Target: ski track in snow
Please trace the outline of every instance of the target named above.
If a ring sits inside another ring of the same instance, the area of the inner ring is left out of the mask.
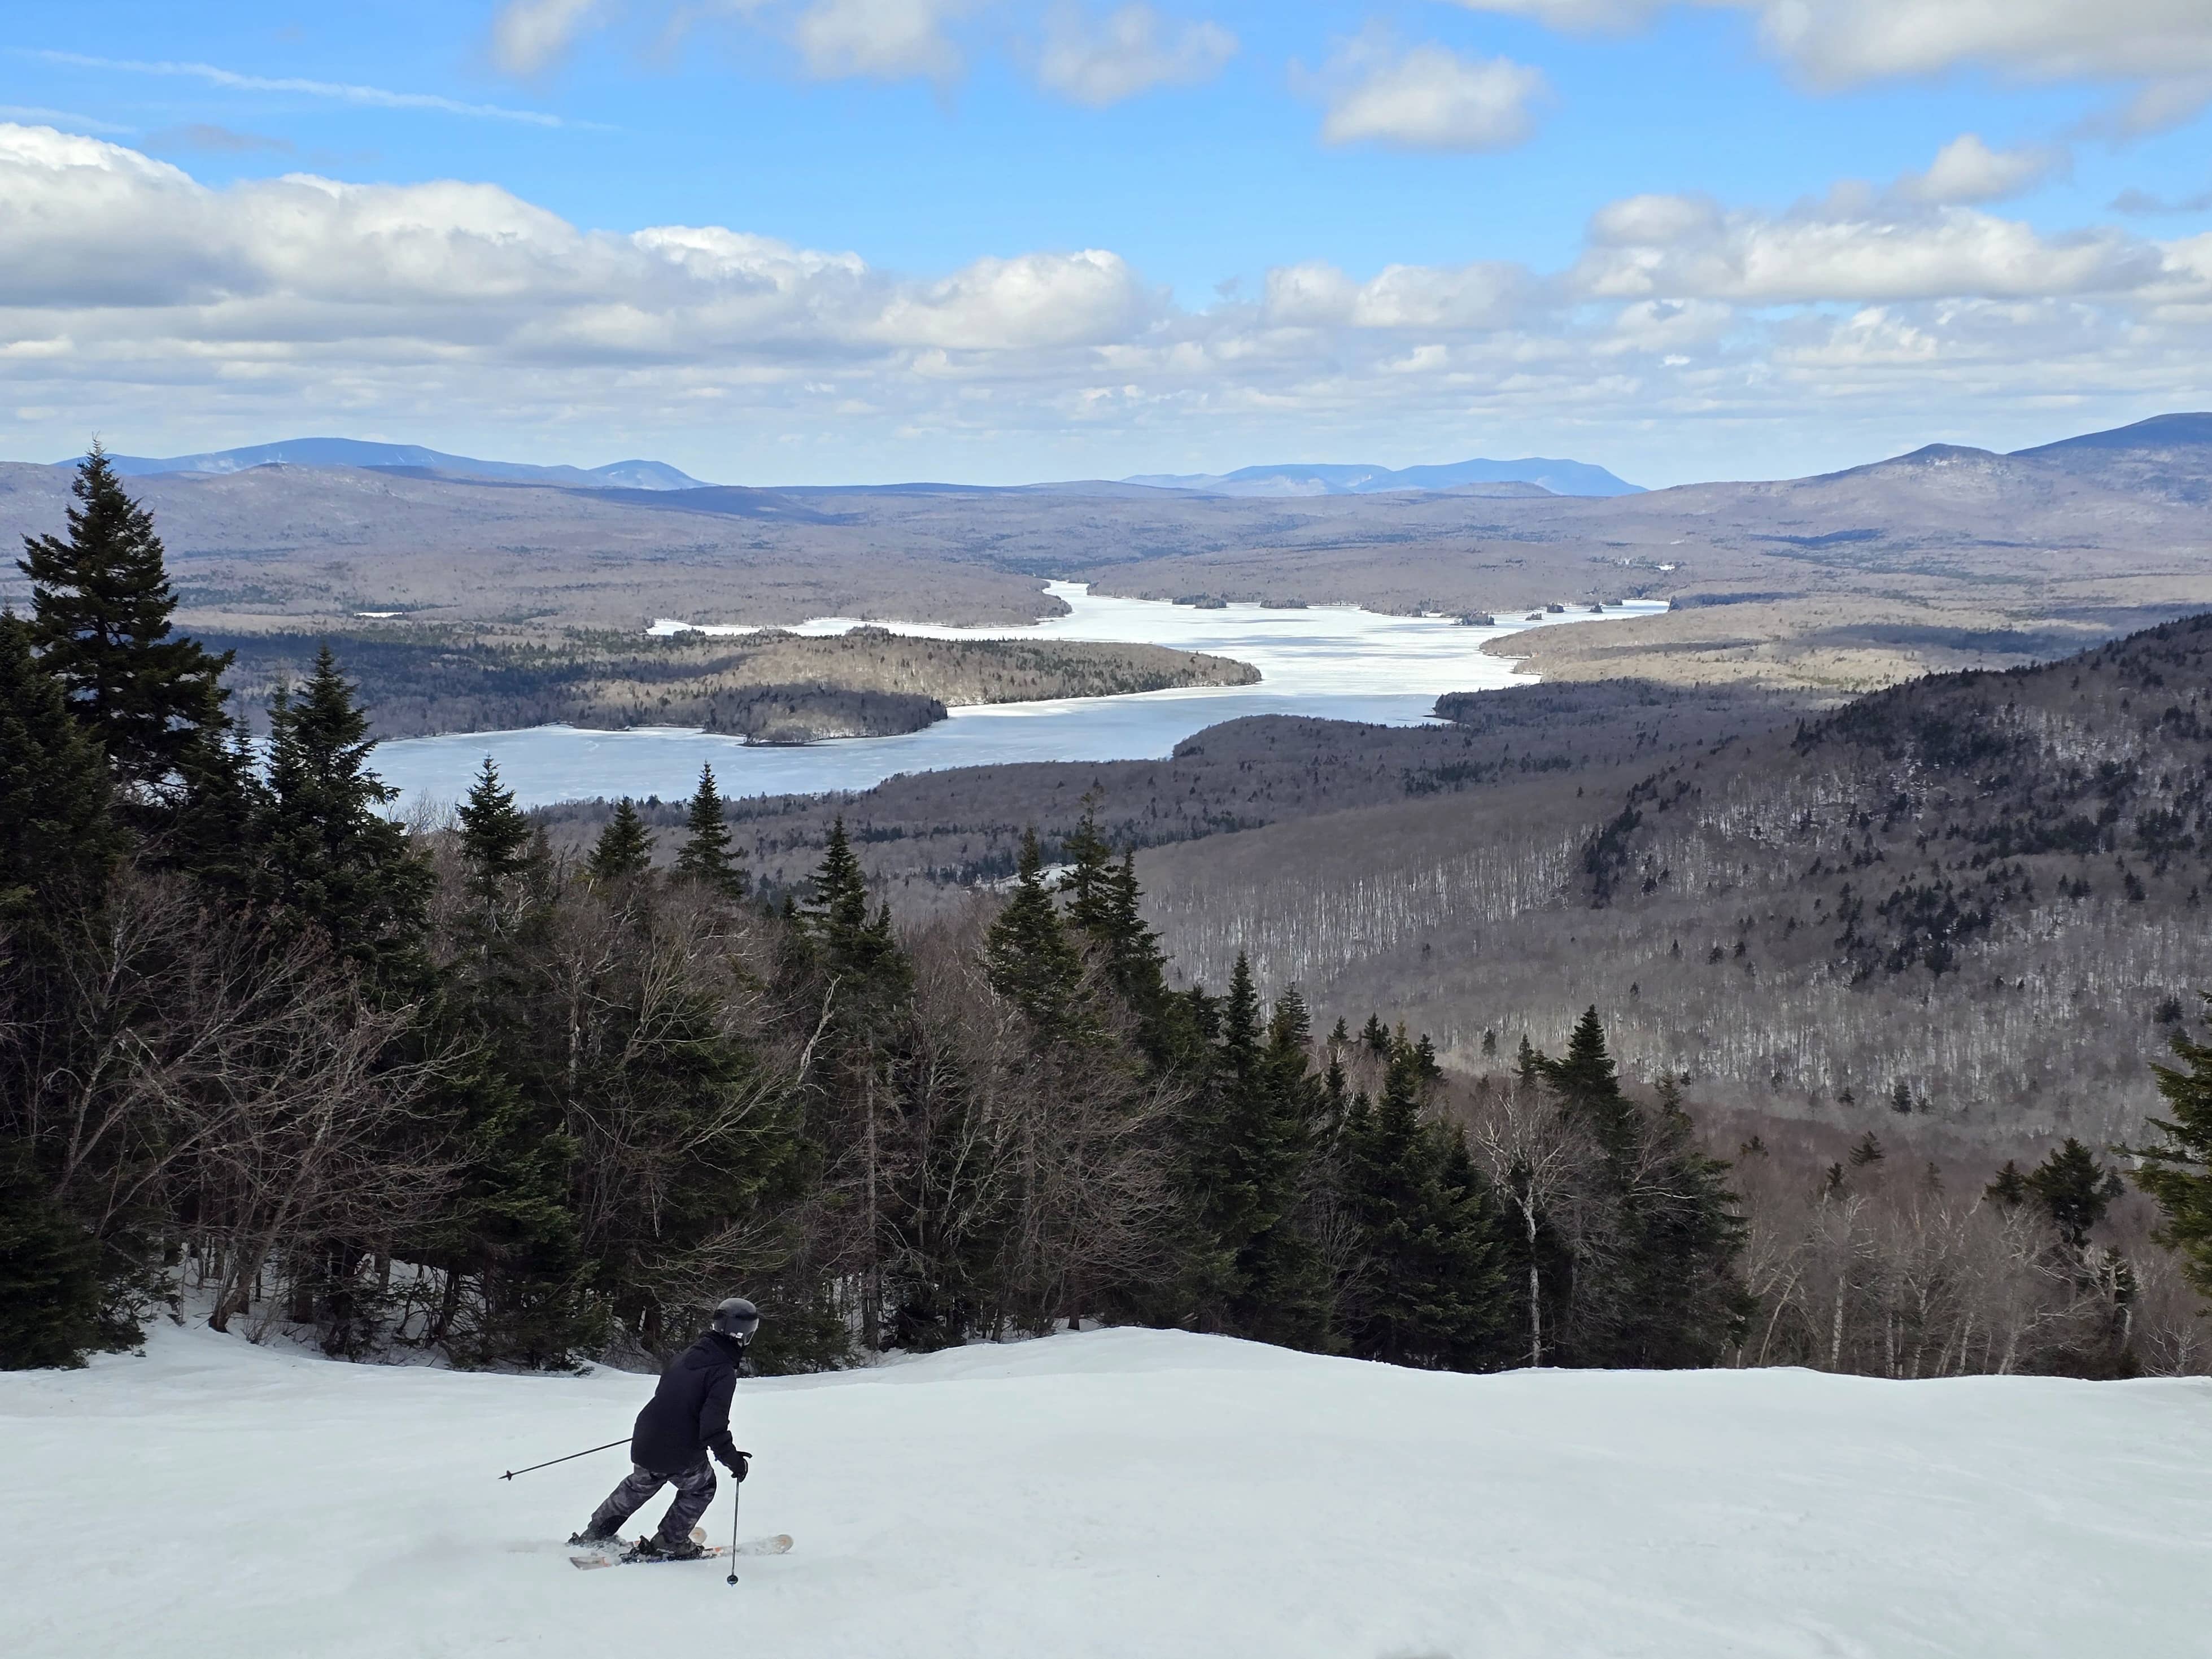
[[[734,1589],[719,1562],[645,1572],[576,1573],[563,1540],[623,1471],[618,1450],[501,1483],[499,1473],[621,1433],[652,1379],[609,1370],[561,1379],[352,1365],[165,1325],[142,1357],[105,1356],[81,1372],[0,1373],[0,1500],[15,1535],[0,1559],[0,1650],[15,1658],[276,1659],[280,1657],[618,1659],[664,1653],[804,1659],[1145,1656],[1145,1659],[1915,1659],[1921,1655],[2197,1659],[2212,1650],[2212,1383],[2005,1378],[1903,1384],[1802,1372],[1426,1374],[1182,1334],[1115,1330],[957,1352],[837,1375],[741,1382],[734,1423],[757,1461],[744,1491],[743,1531],[795,1534],[791,1556],[743,1561]],[[726,1540],[731,1521],[726,1480],[704,1527]]]

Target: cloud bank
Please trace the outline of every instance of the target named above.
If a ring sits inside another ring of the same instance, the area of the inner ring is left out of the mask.
[[[718,225],[592,230],[488,184],[347,185],[302,173],[211,189],[179,167],[117,143],[26,125],[0,126],[0,430],[10,452],[67,453],[89,432],[147,433],[191,449],[316,428],[403,434],[589,432],[593,445],[649,443],[733,477],[918,469],[881,457],[927,454],[943,471],[1037,477],[1055,453],[1143,459],[1225,443],[1408,441],[1441,452],[1468,432],[1615,434],[1686,429],[1872,424],[1904,440],[2033,403],[2121,398],[2176,408],[2212,402],[2212,234],[2160,242],[2108,228],[2054,235],[1958,198],[2002,189],[2021,170],[1986,146],[1950,146],[1908,189],[1845,191],[1790,214],[1765,214],[1687,194],[1638,195],[1601,207],[1571,264],[1547,271],[1498,260],[1351,272],[1314,260],[1267,271],[1260,298],[1184,307],[1109,249],[1041,250],[919,276]],[[835,459],[794,464],[790,445]]]

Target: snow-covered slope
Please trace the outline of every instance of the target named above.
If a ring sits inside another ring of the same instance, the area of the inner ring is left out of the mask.
[[[1427,1375],[1175,1334],[1115,1331],[963,1352],[851,1374],[742,1383],[738,1437],[758,1458],[744,1497],[744,1531],[795,1533],[791,1556],[747,1561],[733,1589],[716,1564],[576,1573],[561,1543],[624,1467],[615,1451],[502,1484],[499,1472],[623,1434],[650,1380],[615,1371],[558,1380],[348,1366],[191,1330],[157,1333],[146,1358],[106,1358],[85,1372],[0,1375],[0,1622],[9,1655],[239,1659],[302,1656],[644,1659],[660,1654],[792,1659],[961,1656],[1368,1659],[1784,1656],[2203,1656],[2212,1620],[2212,1385],[1989,1379],[1902,1385],[1803,1373]],[[706,1525],[727,1531],[726,1494]]]

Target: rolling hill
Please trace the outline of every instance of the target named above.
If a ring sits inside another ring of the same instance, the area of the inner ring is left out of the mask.
[[[129,477],[182,472],[225,474],[266,465],[301,467],[347,466],[484,481],[562,484],[580,488],[617,488],[654,491],[699,489],[702,483],[662,462],[639,459],[620,461],[593,468],[492,461],[442,453],[422,447],[325,437],[313,437],[163,459],[117,455],[109,458],[118,472]]]

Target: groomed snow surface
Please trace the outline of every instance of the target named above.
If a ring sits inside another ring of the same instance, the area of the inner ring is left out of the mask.
[[[719,1563],[574,1572],[562,1543],[625,1467],[617,1450],[502,1483],[499,1472],[624,1434],[652,1379],[616,1371],[552,1379],[348,1365],[192,1329],[160,1328],[143,1357],[104,1357],[85,1371],[0,1374],[1,1649],[12,1656],[258,1659],[263,1656],[531,1656],[550,1659],[854,1659],[854,1656],[1251,1656],[1376,1659],[1735,1656],[2203,1656],[2212,1650],[2212,1384],[1984,1378],[1906,1385],[1802,1372],[1425,1374],[1192,1335],[1118,1329],[959,1352],[840,1375],[741,1382],[737,1434],[757,1459],[744,1494],[743,1531],[794,1533],[792,1555],[744,1561],[736,1589]],[[727,1536],[727,1482],[705,1525]]]

